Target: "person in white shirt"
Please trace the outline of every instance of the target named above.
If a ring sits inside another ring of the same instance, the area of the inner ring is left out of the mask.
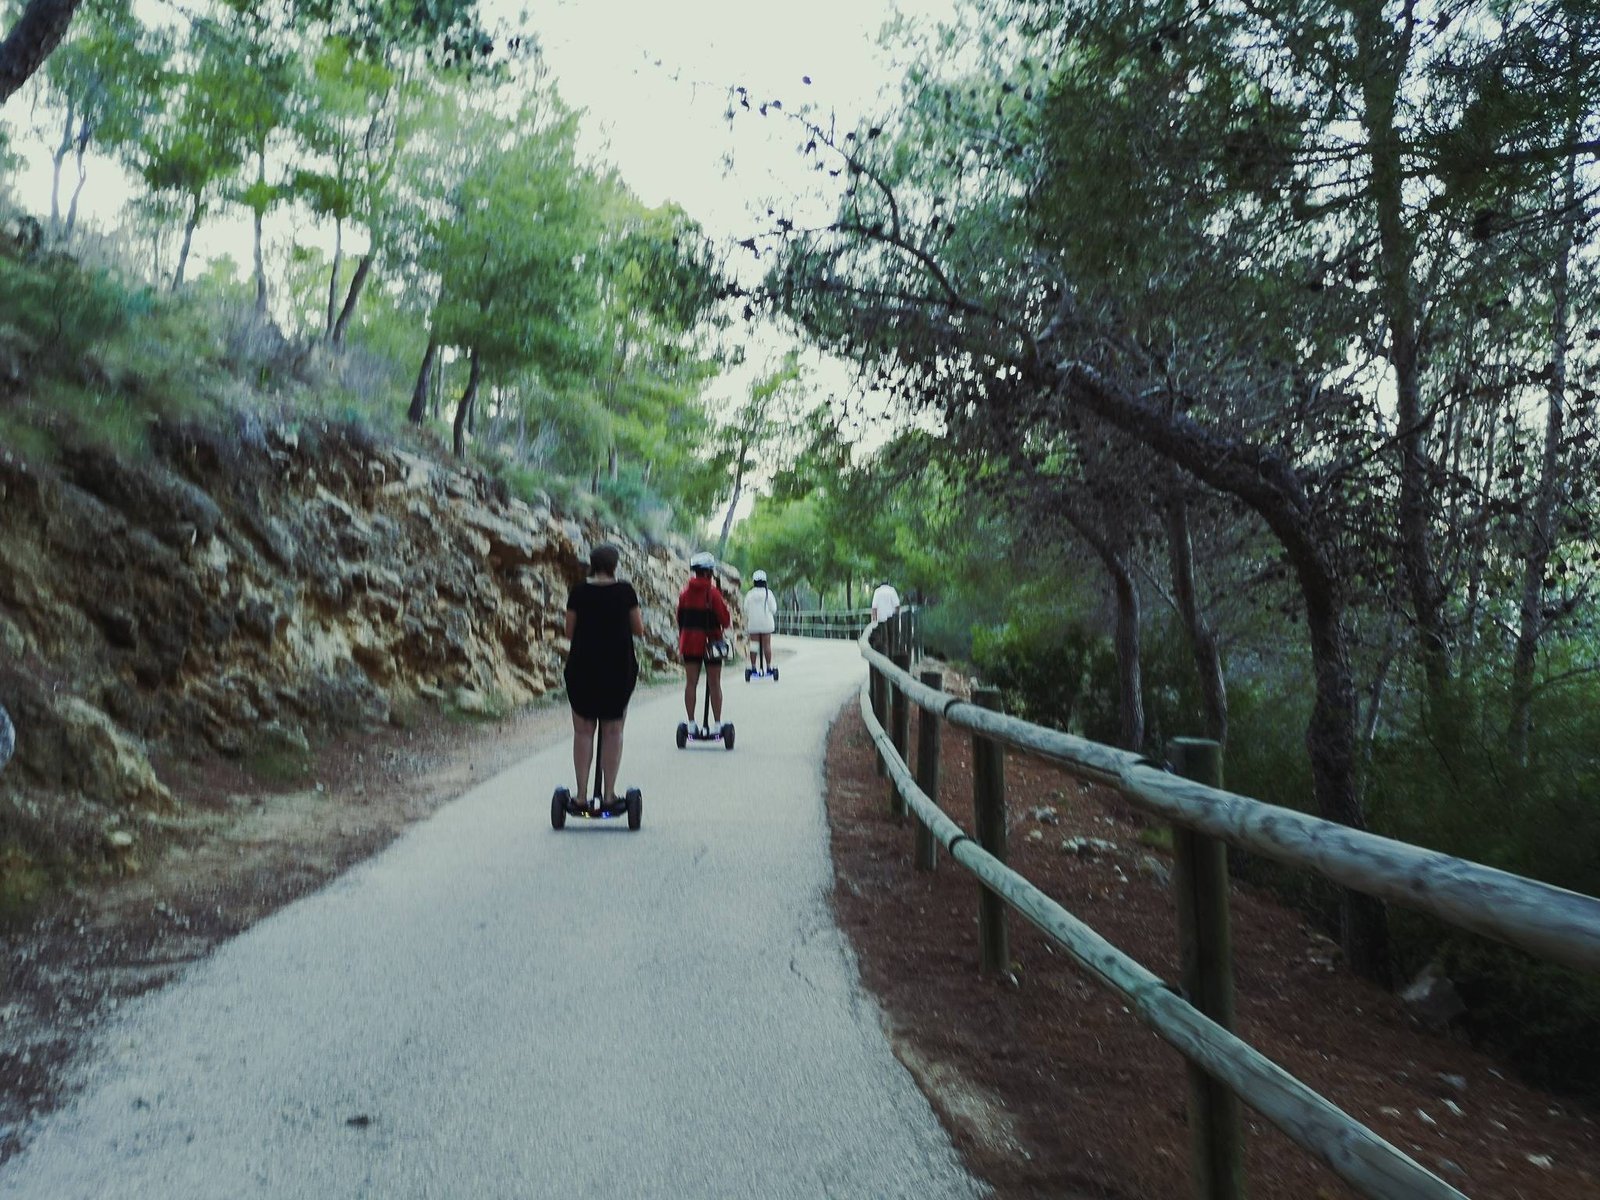
[[[901,604],[900,598],[896,590],[888,581],[884,579],[873,593],[871,604],[873,623],[881,623],[894,616]]]
[[[763,673],[771,670],[771,638],[775,630],[778,611],[778,600],[768,585],[767,575],[764,570],[756,570],[752,577],[752,587],[743,599],[743,608],[749,640],[749,650],[752,669]],[[761,657],[758,663],[758,649]]]

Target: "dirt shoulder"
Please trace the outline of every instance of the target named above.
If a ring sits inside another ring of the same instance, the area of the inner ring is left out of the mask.
[[[1081,974],[1039,934],[1014,916],[1010,922],[1013,978],[998,982],[977,974],[976,883],[943,855],[936,873],[912,870],[913,826],[893,820],[856,701],[850,700],[830,731],[827,772],[837,917],[854,944],[863,978],[883,1006],[897,1053],[926,1091],[973,1170],[1003,1200],[1039,1197],[1167,1198],[1189,1195],[1185,1076],[1180,1056],[1138,1022],[1116,996]],[[1469,1196],[1561,1200],[1600,1196],[1600,1144],[1594,1114],[1506,1077],[1505,1068],[1461,1042],[1419,1030],[1393,996],[1348,974],[1334,945],[1272,899],[1236,884],[1232,905],[1240,1034],[1281,1065]],[[1114,796],[1042,763],[1013,755],[1007,758],[1011,866],[1164,979],[1177,976],[1175,915],[1165,876],[1171,865],[1154,834]],[[1356,1193],[1247,1109],[1247,1181],[1253,1200],[1332,1200]],[[941,804],[971,827],[970,738],[948,731],[942,740]],[[1061,846],[1069,838],[1102,840],[1107,846],[1076,853]]]
[[[180,815],[166,832],[166,847],[146,862],[131,856],[122,875],[80,886],[4,936],[8,971],[0,985],[0,1163],[18,1151],[28,1120],[62,1103],[76,1063],[96,1025],[128,998],[160,986],[217,945],[385,847],[412,824],[537,750],[570,737],[570,716],[563,701],[541,704],[499,721],[472,721],[436,714],[420,716],[411,725],[339,741],[294,764],[292,786],[271,786],[232,762],[169,766],[162,774],[181,803]],[[641,695],[677,690],[682,684],[667,680]]]

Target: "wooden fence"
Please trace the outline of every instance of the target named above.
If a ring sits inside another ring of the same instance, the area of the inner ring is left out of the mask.
[[[939,848],[979,878],[980,967],[991,972],[1007,969],[1006,912],[1013,909],[1064,949],[1079,967],[1122,996],[1136,1016],[1188,1059],[1193,1194],[1203,1200],[1240,1200],[1244,1193],[1240,1102],[1246,1103],[1367,1197],[1383,1200],[1464,1200],[1464,1195],[1232,1034],[1233,999],[1226,849],[1229,845],[1316,873],[1334,882],[1435,916],[1450,923],[1579,970],[1600,971],[1600,900],[1222,791],[1220,749],[1215,742],[1176,738],[1171,749],[1176,774],[1132,754],[1003,715],[995,692],[981,689],[970,702],[941,691],[937,672],[912,677],[913,626],[898,619],[862,632],[858,645],[870,668],[860,703],[894,812],[916,815],[914,865],[934,870]],[[1049,760],[1081,778],[1116,787],[1131,805],[1172,823],[1182,979],[1176,989],[1130,958],[1006,865],[1004,754],[1008,748]],[[939,807],[939,747],[941,724],[967,729],[973,737],[974,833],[969,835]],[[912,707],[918,709],[919,751],[915,773],[905,762]]]
[[[777,618],[776,633],[785,635],[835,639],[856,639],[871,621],[871,609],[811,610],[786,609]]]

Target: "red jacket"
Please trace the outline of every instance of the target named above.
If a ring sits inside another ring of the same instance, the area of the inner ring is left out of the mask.
[[[704,657],[708,643],[719,639],[731,623],[731,615],[727,604],[712,577],[694,576],[680,594],[677,612],[680,655],[686,659]]]

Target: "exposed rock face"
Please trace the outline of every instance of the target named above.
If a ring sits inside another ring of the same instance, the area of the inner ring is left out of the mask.
[[[610,539],[622,548],[622,573],[638,590],[646,618],[641,664],[661,671],[674,662],[676,594],[689,574],[682,552],[645,547],[509,497],[495,481],[374,440],[359,428],[320,423],[272,424],[242,414],[226,429],[187,427],[158,429],[151,461],[132,465],[98,449],[76,448],[54,469],[32,467],[0,448],[0,705],[16,720],[16,758],[0,783],[0,842],[31,842],[41,795],[106,812],[161,809],[173,801],[150,768],[142,747],[155,745],[182,754],[239,754],[330,730],[383,722],[396,701],[410,697],[468,697],[478,711],[520,704],[561,686],[564,599],[584,573],[591,542]],[[724,583],[736,600],[738,579]]]

